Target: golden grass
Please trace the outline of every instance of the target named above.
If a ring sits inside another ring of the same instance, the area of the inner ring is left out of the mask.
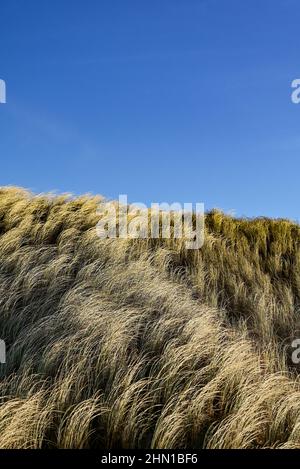
[[[206,240],[201,250],[187,251],[180,240],[101,240],[96,235],[97,209],[100,198],[88,196],[73,199],[67,196],[35,196],[18,188],[1,188],[0,194],[0,336],[7,344],[7,363],[0,366],[0,448],[267,448],[300,448],[300,385],[297,372],[290,364],[283,344],[300,330],[299,300],[300,290],[300,227],[288,221],[234,219],[217,211],[206,214]]]

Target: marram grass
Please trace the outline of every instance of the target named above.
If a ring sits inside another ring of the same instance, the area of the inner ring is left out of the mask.
[[[215,210],[206,215],[205,245],[200,249],[187,251],[179,240],[100,240],[96,233],[98,198],[89,196],[76,198],[49,195],[35,196],[18,188],[1,188],[0,193],[0,336],[7,344],[7,363],[0,365],[0,448],[300,448],[300,384],[296,369],[291,366],[284,344],[300,330],[300,226],[285,220],[276,221],[263,218],[253,220],[235,219]]]

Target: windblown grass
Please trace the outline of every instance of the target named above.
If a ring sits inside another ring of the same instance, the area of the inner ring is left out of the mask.
[[[102,240],[97,237],[95,227],[98,219],[96,211],[100,198],[86,196],[74,199],[66,196],[35,196],[18,188],[1,188],[0,194],[0,336],[7,344],[7,363],[0,366],[0,448],[257,448],[300,448],[300,385],[297,372],[290,364],[283,344],[300,330],[300,226],[285,220],[276,221],[262,218],[254,220],[235,219],[216,211],[206,214],[206,242],[200,250],[186,251],[179,240]]]

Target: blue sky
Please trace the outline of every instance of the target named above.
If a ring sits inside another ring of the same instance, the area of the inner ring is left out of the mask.
[[[0,106],[0,129],[1,185],[18,185],[40,192],[52,190],[76,193],[98,193],[114,198],[123,193],[128,194],[129,202],[204,202],[206,208],[217,207],[240,215],[253,216],[263,215],[299,219],[300,127],[300,106],[291,102],[291,81],[300,77],[299,33],[300,21],[300,3],[296,0],[11,0],[1,3],[0,54],[0,77],[7,82],[7,104]]]

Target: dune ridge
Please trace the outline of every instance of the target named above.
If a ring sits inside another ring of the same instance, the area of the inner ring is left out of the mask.
[[[254,219],[235,219],[216,210],[206,214],[205,246],[198,250],[186,250],[180,240],[143,240],[99,239],[96,232],[97,208],[102,198],[88,195],[76,198],[48,194],[36,196],[21,188],[0,188],[0,337],[7,345],[7,363],[0,365],[0,448],[300,448],[300,388],[297,369],[291,362],[286,346],[299,332],[300,260],[300,226],[287,220]]]

